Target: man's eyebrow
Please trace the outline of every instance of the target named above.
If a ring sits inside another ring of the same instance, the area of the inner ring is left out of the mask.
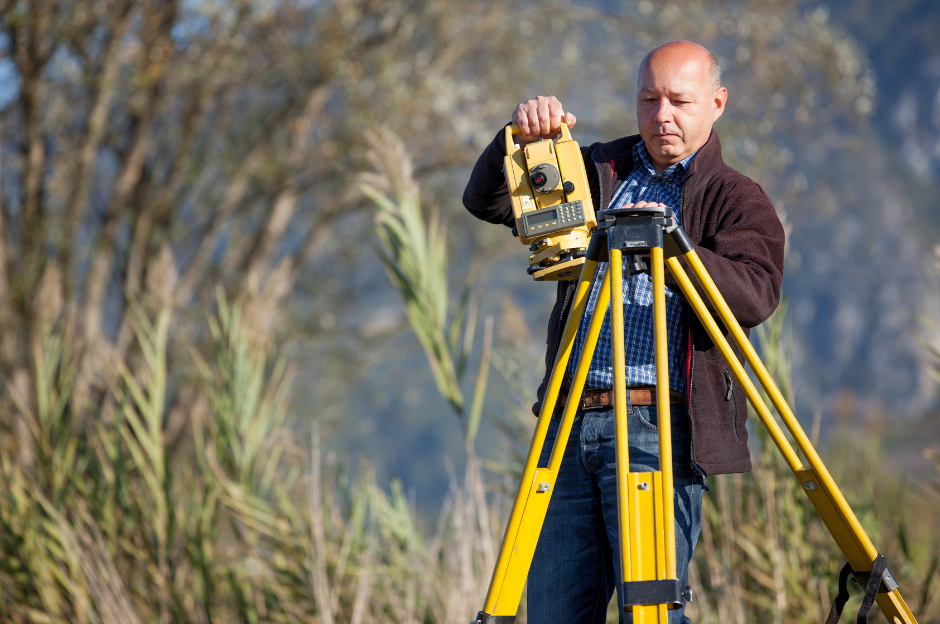
[[[674,99],[680,99],[687,100],[694,97],[694,92],[671,92],[667,94],[669,98]],[[640,94],[648,94],[646,93],[659,94],[660,91],[651,87],[643,87],[637,92]]]

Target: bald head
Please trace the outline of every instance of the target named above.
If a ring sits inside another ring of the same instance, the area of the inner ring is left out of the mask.
[[[700,45],[687,41],[676,41],[659,46],[648,54],[641,64],[637,88],[637,116],[638,128],[656,169],[660,171],[692,155],[708,141],[714,123],[723,113],[728,91],[720,85],[720,69],[713,55]]]
[[[680,40],[666,43],[655,48],[646,55],[640,65],[638,75],[638,86],[640,79],[640,75],[654,57],[662,56],[672,62],[690,60],[696,60],[704,66],[709,83],[710,95],[714,95],[722,86],[721,81],[721,68],[715,56],[704,47],[691,41]]]

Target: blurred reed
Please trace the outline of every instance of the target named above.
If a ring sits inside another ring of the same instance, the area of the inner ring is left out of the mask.
[[[374,227],[380,241],[378,252],[393,285],[402,297],[411,327],[424,349],[439,392],[460,418],[469,450],[478,431],[486,389],[491,353],[493,322],[489,316],[484,323],[484,342],[471,402],[467,406],[460,385],[472,352],[480,298],[473,298],[473,268],[452,313],[448,311],[451,306],[449,295],[447,228],[436,209],[432,210],[427,224],[422,210],[418,185],[413,176],[412,162],[401,140],[388,127],[378,127],[363,134],[368,146],[367,159],[374,170],[360,174],[358,187],[375,205]]]
[[[214,348],[210,354],[191,351],[199,372],[201,397],[188,415],[188,431],[169,443],[163,405],[169,371],[166,358],[172,320],[168,307],[153,309],[137,302],[132,313],[140,362],[118,364],[106,388],[119,408],[109,422],[97,414],[80,420],[69,399],[84,352],[74,349],[74,324],[69,318],[47,323],[34,353],[37,383],[30,398],[8,383],[5,388],[16,400],[15,414],[4,414],[3,423],[22,420],[23,427],[7,427],[0,437],[0,622],[43,622],[464,622],[480,601],[495,554],[492,533],[507,511],[486,499],[481,469],[472,455],[462,480],[451,471],[451,488],[434,529],[427,530],[397,481],[385,492],[366,463],[354,478],[333,452],[324,453],[316,426],[307,452],[284,425],[292,376],[291,366],[273,354],[250,325],[243,302],[230,302],[220,293],[208,324]]]
[[[505,483],[518,461],[490,457],[495,473],[483,470],[468,438],[468,461],[462,478],[450,469],[450,490],[432,527],[419,515],[398,481],[383,489],[367,462],[355,471],[323,442],[315,426],[309,444],[284,427],[294,370],[278,352],[251,297],[230,301],[219,291],[207,319],[210,345],[190,350],[198,372],[198,396],[184,412],[168,414],[164,402],[173,364],[166,355],[174,340],[172,302],[165,287],[130,303],[135,357],[127,360],[82,345],[74,315],[56,304],[56,275],[48,275],[41,329],[32,339],[32,382],[3,378],[2,390],[12,399],[0,421],[0,621],[22,623],[173,622],[466,623],[482,603],[510,503]],[[826,531],[762,431],[754,431],[754,474],[711,478],[700,541],[690,571],[696,599],[687,612],[696,622],[820,622],[825,615],[842,561]],[[940,496],[927,482],[903,481],[880,468],[879,432],[884,423],[871,416],[841,420],[822,453],[867,531],[888,559],[920,623],[940,622],[940,538],[937,534]],[[522,347],[505,339],[491,346],[494,364],[520,396],[505,402],[507,440],[524,445],[530,429],[522,420],[525,391]],[[400,269],[420,252],[405,245],[441,245],[428,239],[430,230],[444,236],[444,228],[419,220],[410,233],[386,231],[386,261],[396,286],[416,285],[424,268]],[[791,394],[789,354],[783,308],[757,333],[764,359],[786,394]],[[474,321],[467,319],[461,342],[439,332],[432,338],[453,357],[470,353]],[[87,357],[104,357],[103,384],[84,383],[79,373]],[[451,305],[438,289],[437,299],[405,298],[406,306],[434,306],[439,320]],[[388,203],[386,219],[401,219],[400,204]],[[453,397],[452,379],[439,388],[445,397]],[[478,374],[474,392],[483,396]],[[415,310],[416,319],[433,312]],[[438,275],[436,289],[447,287]]]

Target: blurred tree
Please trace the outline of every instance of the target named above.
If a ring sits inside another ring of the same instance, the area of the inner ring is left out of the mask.
[[[456,10],[452,0],[426,2],[354,0],[331,2],[224,3],[141,0],[90,0],[74,3],[53,0],[0,5],[0,72],[3,76],[0,243],[0,376],[28,384],[30,342],[37,333],[37,292],[44,273],[79,320],[84,344],[123,356],[133,340],[126,303],[140,296],[165,247],[176,260],[168,277],[174,305],[186,309],[212,295],[206,284],[223,284],[227,291],[259,294],[273,317],[279,299],[292,288],[302,267],[317,253],[333,222],[363,201],[347,193],[357,157],[353,146],[361,128],[375,119],[411,120],[411,132],[441,126],[472,92],[474,104],[507,84],[493,81],[477,90],[459,77],[500,57],[525,58],[526,50],[509,32],[506,3],[479,3]],[[449,133],[428,156],[444,159],[466,130]],[[108,358],[85,358],[86,368]]]
[[[302,315],[326,307],[350,308],[361,301],[363,265],[380,275],[380,264],[364,265],[361,254],[349,254],[372,236],[366,217],[347,217],[365,204],[352,179],[365,162],[361,130],[382,121],[406,138],[431,203],[456,211],[466,169],[522,96],[553,91],[577,106],[588,138],[610,138],[631,132],[634,73],[642,55],[658,41],[688,36],[712,48],[726,66],[733,106],[720,128],[729,160],[780,192],[791,187],[777,183],[793,160],[793,149],[784,139],[793,127],[830,133],[839,120],[866,113],[872,87],[863,56],[849,39],[794,0],[726,4],[717,2],[555,4],[548,6],[524,1],[459,3],[453,0],[225,2],[162,0],[39,0],[0,3],[0,327],[0,376],[26,388],[32,384],[29,362],[37,330],[40,283],[63,298],[63,312],[76,315],[80,339],[97,357],[83,358],[81,378],[101,387],[106,363],[126,354],[133,342],[127,307],[155,279],[170,293],[180,321],[174,331],[192,334],[214,285],[256,298],[273,328],[280,302],[304,276]],[[469,257],[474,239],[505,241],[505,232],[476,227],[451,244]],[[498,256],[521,250],[486,243],[483,252]],[[328,323],[305,328],[333,334]],[[357,335],[346,351],[362,350]]]

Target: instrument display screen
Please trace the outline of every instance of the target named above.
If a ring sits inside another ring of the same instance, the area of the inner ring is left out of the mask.
[[[542,235],[571,229],[585,224],[582,202],[578,200],[573,202],[565,203],[554,206],[523,213],[522,218],[522,228],[526,237]]]
[[[533,215],[527,217],[526,221],[529,226],[536,226],[544,223],[548,223],[557,220],[557,210],[552,210]]]

